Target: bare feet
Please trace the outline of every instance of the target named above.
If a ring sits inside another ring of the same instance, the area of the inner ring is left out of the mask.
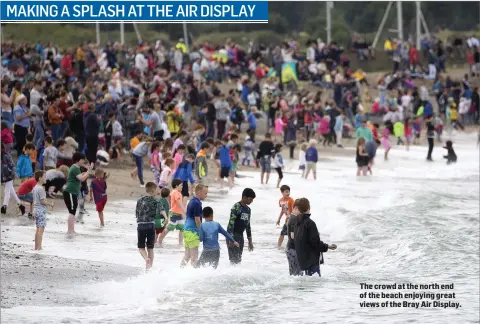
[[[146,271],[147,271],[151,269],[151,260],[152,259],[148,258],[144,261],[146,261]]]

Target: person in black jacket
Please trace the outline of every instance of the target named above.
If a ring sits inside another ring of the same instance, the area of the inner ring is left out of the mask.
[[[327,252],[329,249],[334,250],[338,247],[335,244],[329,245],[321,241],[318,230],[314,221],[310,219],[310,204],[307,198],[296,199],[294,206],[294,211],[298,212],[293,234],[294,244],[299,265],[304,274],[310,276],[314,275],[316,272],[321,277],[320,268],[320,264],[324,264],[323,256],[323,252]]]
[[[84,118],[84,125],[86,140],[87,147],[86,152],[86,157],[90,163],[96,164],[96,155],[98,147],[99,126],[100,126],[96,112],[96,108],[94,104],[90,102],[89,106],[89,110],[85,113]]]
[[[70,121],[70,129],[73,133],[78,144],[77,152],[83,152],[85,144],[84,117],[82,110],[85,103],[83,99],[77,103],[74,108],[72,112],[72,118]]]

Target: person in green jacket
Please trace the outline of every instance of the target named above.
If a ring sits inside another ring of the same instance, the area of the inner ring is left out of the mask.
[[[361,122],[361,126],[356,130],[356,139],[357,141],[360,137],[364,137],[366,141],[370,141],[373,139],[373,135],[371,129],[368,127],[365,119],[364,118]]]

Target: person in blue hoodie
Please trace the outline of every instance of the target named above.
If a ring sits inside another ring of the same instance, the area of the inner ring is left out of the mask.
[[[220,146],[219,151],[220,169],[221,167],[220,178],[220,186],[222,190],[224,186],[224,178],[227,178],[230,188],[234,186],[233,185],[230,175],[230,173],[232,166],[232,162],[230,154],[230,148],[223,142],[222,141],[222,146]]]
[[[257,112],[257,108],[255,107],[251,107],[250,113],[248,114],[247,119],[249,124],[249,128],[247,132],[250,134],[253,134],[254,137],[256,131],[257,125],[257,123],[255,115]]]
[[[343,110],[335,119],[335,124],[334,129],[336,136],[336,141],[337,147],[342,148],[343,148],[342,143],[343,132],[344,122],[344,118],[345,116]]]
[[[309,141],[309,147],[306,152],[306,155],[305,155],[307,167],[306,168],[305,178],[306,180],[308,176],[310,171],[312,171],[314,179],[315,181],[316,179],[316,164],[318,161],[318,152],[316,148],[317,142],[314,138]]]
[[[194,155],[189,153],[179,165],[174,174],[173,179],[180,179],[183,183],[182,192],[183,202],[185,206],[190,195],[189,187],[188,186],[188,182],[194,185],[194,180],[192,170],[192,164],[194,160]]]
[[[217,222],[213,220],[213,209],[210,207],[204,207],[202,213],[203,217],[205,221],[201,225],[199,231],[200,241],[203,242],[203,250],[196,267],[202,267],[208,264],[212,266],[215,270],[217,267],[219,262],[220,252],[220,248],[218,240],[218,234],[220,233],[225,236],[228,241],[233,242],[233,245],[238,248],[239,247],[239,243],[235,241],[231,235]]]

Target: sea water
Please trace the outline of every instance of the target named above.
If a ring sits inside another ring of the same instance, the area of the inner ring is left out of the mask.
[[[216,220],[226,227],[231,206],[240,199],[242,188],[252,187],[258,195],[252,206],[252,233],[255,250],[249,253],[245,248],[242,265],[230,267],[223,236],[221,240],[221,261],[218,269],[179,269],[182,251],[175,232],[167,235],[164,248],[155,249],[155,263],[151,272],[145,274],[141,269],[144,264],[136,248],[134,201],[108,202],[105,219],[117,222],[100,231],[96,227],[97,217],[87,217],[87,224],[77,229],[81,234],[72,241],[61,240],[57,234],[65,231],[64,215],[53,215],[44,237],[45,254],[139,267],[139,275],[117,282],[99,278],[104,282],[65,287],[65,292],[89,301],[87,306],[63,305],[52,307],[16,307],[2,310],[2,323],[86,323],[113,323],[117,324],[150,323],[428,323],[479,323],[479,153],[474,135],[462,134],[455,137],[455,148],[459,159],[458,164],[447,166],[442,156],[446,151],[436,145],[433,155],[434,163],[425,162],[427,147],[413,147],[407,152],[402,146],[391,149],[388,162],[383,162],[383,149],[378,150],[373,176],[357,178],[353,148],[351,157],[336,157],[318,164],[317,181],[300,179],[297,161],[288,162],[283,183],[290,185],[292,198],[307,197],[311,203],[312,218],[316,223],[324,242],[338,244],[338,250],[325,253],[325,264],[321,266],[322,277],[289,277],[285,251],[277,249],[276,244],[281,228],[274,226],[279,213],[278,201],[281,193],[275,187],[276,175],[272,174],[270,185],[260,185],[258,173],[241,172],[248,177],[237,179],[237,186],[226,195],[212,193],[203,205],[214,207]],[[374,284],[454,284],[455,302],[461,303],[461,308],[360,308],[361,283]],[[16,227],[9,231],[17,231],[16,243],[31,242],[32,228]]]

